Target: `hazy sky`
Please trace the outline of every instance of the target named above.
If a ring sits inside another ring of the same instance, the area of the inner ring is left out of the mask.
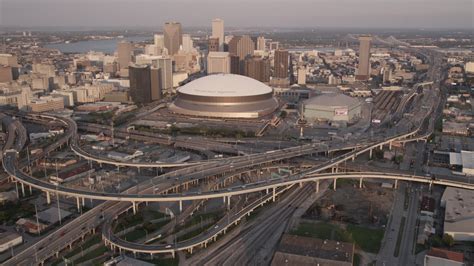
[[[474,13],[473,0],[284,0],[127,0],[0,0],[0,26],[54,26],[73,27],[78,26],[95,27],[128,26],[132,27],[143,26],[161,26],[163,22],[172,20],[181,22],[184,27],[195,26],[210,26],[210,20],[215,17],[224,18],[226,26],[247,27],[261,26],[280,27],[326,27],[397,28],[474,28]]]

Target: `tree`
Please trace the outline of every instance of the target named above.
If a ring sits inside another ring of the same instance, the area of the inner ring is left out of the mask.
[[[448,234],[444,234],[442,240],[445,245],[449,247],[452,247],[454,244],[454,240],[452,236]]]
[[[440,238],[438,235],[436,235],[432,237],[431,241],[431,245],[434,247],[441,247],[443,243],[442,242],[441,236]]]

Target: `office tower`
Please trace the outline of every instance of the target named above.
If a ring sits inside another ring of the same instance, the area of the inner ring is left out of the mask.
[[[258,80],[262,82],[268,82],[270,79],[270,63],[268,59],[254,56],[255,57],[250,57],[245,60],[245,72],[244,70],[245,75],[251,78]]]
[[[159,34],[155,34],[154,37],[154,45],[159,49],[163,49],[164,47],[164,35]]]
[[[130,93],[131,98],[134,103],[148,103],[152,101],[159,100],[161,99],[161,94],[162,90],[161,83],[161,70],[155,67],[151,67],[148,65],[140,65],[134,64],[129,67]]]
[[[179,51],[180,47],[182,44],[182,33],[181,24],[177,22],[166,22],[164,26],[164,45],[166,49],[167,47],[168,53],[169,55],[173,55],[177,53]]]
[[[187,53],[191,52],[193,48],[193,41],[190,35],[188,34],[183,34],[182,37],[182,50]]]
[[[359,80],[368,80],[370,76],[370,52],[372,36],[362,36],[360,37],[359,38],[360,45],[359,52],[359,61],[358,70],[356,75],[356,79]]]
[[[230,73],[231,64],[229,54],[228,52],[209,52],[207,59],[207,72],[208,74],[219,73]]]
[[[151,93],[151,97],[152,101],[161,100],[162,98],[162,72],[160,68],[155,67],[151,67],[150,70],[151,79],[150,77]]]
[[[131,43],[126,41],[123,41],[118,43],[117,54],[118,52],[118,61],[119,69],[123,69],[128,67],[130,62],[132,61],[132,50],[133,48]]]
[[[298,68],[297,77],[297,81],[298,85],[305,85],[306,83],[306,68],[304,66],[300,66],[302,67]]]
[[[173,87],[173,81],[172,66],[172,62],[171,58],[167,57],[163,57],[152,61],[153,62],[153,66],[157,68],[161,69],[161,76],[162,90],[164,91],[171,90]]]
[[[240,65],[240,60],[239,56],[230,54],[230,73],[235,74],[239,74],[243,73],[241,71]]]
[[[212,37],[214,38],[218,38],[219,46],[219,50],[217,51],[224,51],[224,21],[221,19],[213,19],[212,22]]]
[[[266,50],[266,46],[265,48],[266,43],[265,38],[263,36],[259,36],[257,39],[257,50],[262,50],[262,51]]]
[[[250,56],[254,54],[255,45],[252,39],[247,35],[242,35],[244,36],[235,36],[230,40],[229,45],[229,53],[239,56],[239,58],[242,62],[246,57],[250,55]]]
[[[219,39],[217,38],[211,37],[210,39],[209,37],[208,44],[208,51],[211,52],[218,52],[219,50]]]
[[[277,78],[288,78],[289,62],[289,54],[287,50],[280,50],[280,49],[275,51],[274,64],[274,77]]]
[[[130,95],[134,103],[147,103],[151,102],[151,73],[149,65],[130,65],[129,68],[130,92]]]

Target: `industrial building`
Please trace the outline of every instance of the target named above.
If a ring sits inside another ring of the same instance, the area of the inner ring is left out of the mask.
[[[354,253],[355,248],[353,243],[342,242],[330,240],[324,240],[315,238],[284,234],[273,257],[271,264],[272,266],[295,265],[331,265],[348,266],[353,265]]]
[[[275,111],[278,107],[278,102],[273,96],[273,89],[270,87],[256,80],[243,76],[231,74],[216,74],[200,78],[189,83],[177,89],[177,98],[169,107],[170,111],[179,114],[206,117],[235,118],[256,118],[267,115]]]
[[[472,151],[466,151],[462,150],[460,153],[450,152],[449,155],[450,165],[453,166],[457,166],[462,167],[462,173],[466,174],[467,175],[474,176],[474,152]]]
[[[474,216],[471,214],[474,213],[474,192],[469,190],[450,187],[447,187],[441,199],[441,206],[445,208],[444,233],[452,236],[455,241],[474,241]]]
[[[361,103],[359,100],[343,94],[335,93],[326,93],[313,97],[303,102],[303,112],[306,120],[312,122],[324,121],[333,122],[337,121],[344,122],[352,122],[361,116]]]

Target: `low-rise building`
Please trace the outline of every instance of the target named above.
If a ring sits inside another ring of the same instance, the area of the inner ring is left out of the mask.
[[[459,123],[455,122],[445,121],[444,123],[443,121],[443,126],[442,130],[443,134],[456,135],[464,136],[468,136],[469,134],[469,128],[467,123]]]
[[[459,188],[447,187],[443,194],[441,201],[441,205],[445,208],[444,233],[452,236],[455,241],[474,241],[474,216],[472,215],[474,212],[474,191]]]
[[[27,232],[31,234],[38,234],[44,231],[47,227],[48,226],[38,221],[34,221],[30,219],[26,218],[20,218],[16,223],[16,230],[22,232]]]
[[[272,266],[278,266],[297,265],[301,266],[310,265],[347,266],[353,266],[354,250],[355,248],[353,243],[342,242],[327,240],[284,234],[281,239],[271,263]]]
[[[464,266],[464,257],[462,253],[447,250],[438,248],[430,248],[432,249],[426,253],[424,260],[424,266]]]
[[[18,198],[18,196],[16,192],[14,191],[6,191],[4,192],[0,192],[0,204],[4,204],[5,202],[12,201],[16,201]]]
[[[33,99],[28,105],[28,110],[31,112],[46,112],[51,111],[60,110],[64,109],[64,101],[62,97],[42,96],[44,97],[42,97],[38,99]]]
[[[450,165],[453,166],[458,166],[462,167],[462,173],[467,175],[474,176],[474,152],[472,151],[466,151],[462,150],[460,153],[450,152],[449,155]]]

